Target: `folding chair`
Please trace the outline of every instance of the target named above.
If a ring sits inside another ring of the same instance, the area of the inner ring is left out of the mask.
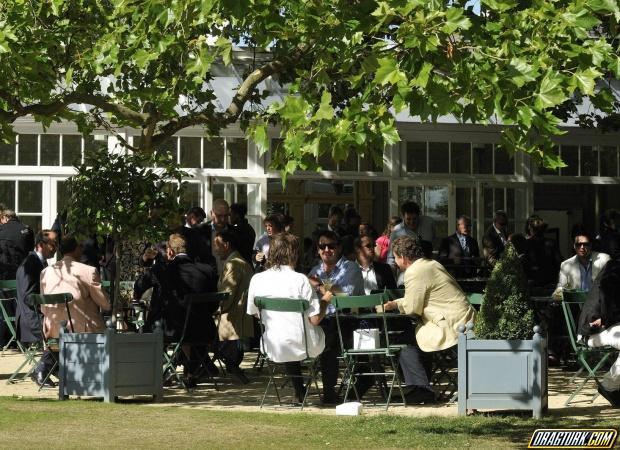
[[[301,378],[303,382],[307,379],[307,383],[304,383],[305,393],[301,406],[302,411],[305,406],[310,387],[314,383],[318,395],[320,396],[317,379],[317,358],[309,357],[308,346],[308,333],[306,325],[305,316],[309,307],[309,301],[302,299],[255,297],[254,302],[259,309],[261,329],[261,350],[269,372],[269,378],[268,383],[262,398],[260,408],[262,409],[267,395],[272,384],[280,407],[282,403],[276,380],[276,370],[284,364],[282,363],[276,363],[269,357],[268,350],[265,346],[264,339],[265,330],[271,326],[277,326],[277,324],[265,324],[263,320],[263,311],[269,311],[280,312],[299,313],[301,324],[303,328],[304,343],[306,356],[299,364],[308,368],[308,375],[284,375],[288,378],[295,377]]]
[[[182,382],[177,370],[178,361],[185,359],[189,364],[198,361],[199,372],[193,375],[197,378],[206,372],[208,376],[209,380],[213,382],[216,390],[218,389],[217,382],[215,378],[206,369],[206,360],[209,356],[209,349],[218,341],[203,341],[189,340],[186,336],[188,324],[192,314],[192,310],[201,305],[218,305],[223,301],[227,300],[230,294],[229,292],[215,292],[211,293],[203,293],[189,294],[185,295],[184,300],[186,304],[186,312],[182,331],[180,339],[164,342],[164,382],[174,378],[180,383]],[[191,359],[183,354],[183,346],[190,346],[198,359]]]
[[[4,351],[10,346],[12,342],[16,342],[18,348],[22,354],[26,351],[17,338],[16,325],[15,309],[16,289],[6,289],[0,288],[0,310],[4,321],[11,335],[10,339],[1,351],[2,356],[4,356]]]
[[[347,386],[344,398],[345,403],[352,387],[357,400],[361,401],[355,385],[357,378],[362,376],[383,377],[392,376],[386,402],[386,411],[390,406],[394,385],[398,387],[404,405],[406,403],[400,380],[398,358],[402,345],[390,345],[388,322],[383,307],[384,302],[387,297],[385,293],[358,296],[335,296],[332,302],[336,310],[336,318],[341,348],[346,366]],[[381,335],[385,345],[374,349],[357,349],[347,346],[343,337],[343,321],[346,316],[346,310],[365,308],[370,308],[374,311],[379,305],[381,313],[357,314],[352,316],[359,319],[381,319],[383,325]],[[370,372],[358,372],[357,367],[360,363],[365,364],[369,358],[379,358],[388,361],[392,371],[373,371],[373,364],[370,364]]]
[[[564,406],[569,406],[574,397],[582,391],[588,381],[593,380],[597,380],[596,372],[600,370],[609,358],[618,351],[609,346],[601,347],[588,347],[587,344],[577,339],[577,326],[579,315],[584,304],[587,294],[585,291],[575,290],[564,290],[563,295],[562,308],[567,328],[568,335],[571,346],[575,354],[576,359],[580,366],[576,373],[570,379],[569,383],[575,382],[576,378],[584,374],[584,378],[565,402]],[[591,402],[593,402],[599,395],[597,391],[592,397]],[[596,361],[596,365],[591,363]]]
[[[32,365],[24,377],[24,379],[33,372],[37,362],[37,356],[40,352],[41,348],[48,349],[55,345],[58,346],[58,339],[55,338],[47,339],[43,330],[43,323],[41,320],[41,314],[36,315],[43,339],[41,342],[31,344],[24,352],[24,361],[15,371],[7,381],[7,383],[12,383],[15,378],[20,372],[23,367],[27,365]],[[26,300],[26,304],[38,310],[41,305],[57,305],[64,304],[70,328],[73,333],[73,323],[71,319],[71,311],[69,308],[69,302],[73,300],[73,295],[66,293],[58,294],[30,294]],[[47,380],[58,364],[57,358],[52,369],[46,376],[44,381],[48,381]],[[41,390],[42,386],[38,388]]]

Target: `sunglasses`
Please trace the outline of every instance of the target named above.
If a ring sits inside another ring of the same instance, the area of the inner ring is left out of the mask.
[[[337,248],[338,244],[332,243],[324,243],[322,244],[318,244],[318,248],[321,250],[325,250],[327,248],[331,250],[333,250]]]
[[[574,244],[575,248],[584,247],[588,248],[591,247],[591,243],[590,243],[579,242]]]

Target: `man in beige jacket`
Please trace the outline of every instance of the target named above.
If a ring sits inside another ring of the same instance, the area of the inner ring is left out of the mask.
[[[423,251],[418,239],[407,236],[396,238],[392,245],[396,263],[405,274],[405,297],[385,303],[384,307],[386,311],[398,309],[401,314],[419,317],[412,344],[401,351],[400,362],[408,392],[406,399],[408,403],[419,403],[432,401],[434,395],[430,387],[430,352],[445,350],[457,344],[458,338],[458,327],[474,320],[475,310],[469,303],[465,294],[456,281],[440,263],[423,257]]]
[[[78,262],[81,255],[81,247],[73,236],[65,236],[61,241],[59,249],[63,255],[63,259],[44,269],[41,274],[41,294],[71,293],[74,299],[69,303],[69,307],[74,331],[94,333],[104,331],[105,325],[100,311],[109,311],[111,307],[107,294],[102,290],[100,278],[96,268]],[[56,305],[42,306],[41,311],[44,316],[43,330],[47,338],[58,338],[62,320],[68,321],[65,305]],[[47,375],[53,366],[55,358],[46,350],[35,370]]]

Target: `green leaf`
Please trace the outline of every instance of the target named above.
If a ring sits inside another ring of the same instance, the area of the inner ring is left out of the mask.
[[[231,64],[232,60],[232,44],[230,40],[220,35],[217,40],[215,45],[220,48],[220,53],[223,59],[224,64],[227,66]]]
[[[334,110],[331,105],[332,95],[327,91],[323,91],[319,108],[316,113],[314,117],[315,120],[331,120],[334,115]]]
[[[562,103],[567,98],[567,94],[563,90],[561,85],[564,78],[558,73],[549,71],[545,75],[542,81],[538,92],[535,94],[536,98],[536,106],[541,109],[553,107]]]
[[[570,80],[570,85],[575,87],[579,89],[582,94],[588,95],[592,95],[594,92],[595,82],[602,74],[602,73],[593,68],[589,68],[585,70],[577,70]]]
[[[518,115],[519,119],[523,125],[524,125],[528,128],[530,128],[532,123],[532,118],[534,113],[532,109],[527,106],[521,106],[518,110]]]
[[[267,133],[267,128],[265,124],[261,123],[256,123],[250,131],[252,140],[255,142],[258,152],[261,156],[269,150],[269,139]]]
[[[459,29],[463,29],[468,30],[471,26],[471,20],[467,17],[464,16],[464,10],[460,8],[456,7],[450,7],[446,12],[446,23],[443,25],[442,30],[445,33],[450,34]]]
[[[393,145],[400,142],[400,137],[396,128],[393,121],[388,122],[380,124],[380,129],[381,135],[386,145]]]
[[[424,62],[423,66],[418,74],[411,82],[412,85],[424,88],[427,86],[430,74],[433,68],[432,64],[428,63],[429,62]]]
[[[396,60],[392,57],[386,57],[378,59],[379,67],[375,74],[375,81],[382,85],[391,84],[395,84],[401,81],[405,81],[406,77],[404,73],[399,69]]]
[[[536,68],[529,64],[525,58],[517,58],[515,57],[510,60],[508,73],[510,81],[518,87],[521,87],[527,83],[531,82],[536,80],[535,76],[538,75]]]
[[[589,8],[596,12],[605,13],[613,13],[617,15],[620,11],[620,8],[618,4],[617,0],[588,0],[586,3]]]

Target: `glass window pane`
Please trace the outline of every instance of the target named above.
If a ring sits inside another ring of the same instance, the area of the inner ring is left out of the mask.
[[[347,155],[347,159],[339,161],[339,171],[349,171],[358,172],[358,155],[357,151],[351,148]]]
[[[100,149],[108,149],[108,135],[89,135],[84,138],[84,162],[88,165],[91,161],[92,155]]]
[[[427,159],[426,142],[412,141],[407,142],[406,155],[407,172],[416,172],[427,173]]]
[[[187,183],[181,193],[180,203],[185,211],[195,206],[202,206],[201,185],[200,183]]]
[[[429,173],[449,173],[449,161],[450,157],[449,152],[449,143],[445,142],[429,142]]]
[[[37,139],[38,135],[19,135],[18,146],[18,165],[28,165],[35,166],[38,164],[37,159],[37,145],[38,147]]]
[[[485,223],[483,229],[486,230],[491,223],[496,209],[494,201],[494,190],[491,188],[484,188],[483,193],[483,197],[484,219]]]
[[[581,152],[581,156],[580,160],[581,164],[581,169],[580,176],[598,176],[598,153],[593,150],[592,146],[581,146],[580,150]]]
[[[408,187],[400,187],[398,194],[398,205],[401,205],[407,201],[413,201],[417,203],[422,209],[424,205],[424,189],[420,186],[410,186]]]
[[[513,155],[499,146],[495,146],[495,174],[500,174],[513,175],[515,170],[514,169],[515,164]]]
[[[383,171],[383,159],[381,155],[381,163],[379,164],[376,163],[374,157],[367,153],[363,154],[365,155],[360,155],[359,160],[360,167],[360,171],[364,171],[381,172]],[[379,153],[382,155],[382,152]]]
[[[15,142],[10,143],[6,143],[0,142],[0,165],[16,165],[16,146]]]
[[[600,164],[601,176],[618,177],[618,154],[617,147],[609,146],[605,146],[601,148],[600,157]]]
[[[493,167],[493,144],[473,144],[473,172],[476,174],[491,174]]]
[[[212,187],[212,196],[213,200],[219,199],[225,197],[225,188],[224,184],[213,184]]]
[[[62,147],[62,166],[75,166],[81,163],[81,135],[63,135],[62,140],[63,140]]]
[[[54,135],[42,134],[41,137],[41,162],[40,160],[42,166],[59,166],[60,157],[60,135]]]
[[[541,163],[538,167],[538,173],[541,175],[559,175],[559,171],[557,170],[553,170],[543,167]],[[560,152],[559,146],[555,145],[552,150],[554,154],[559,154]]]
[[[471,173],[471,144],[467,143],[451,143],[451,169],[452,173],[468,174]]]
[[[457,218],[462,215],[468,215],[472,221],[472,232],[475,237],[476,234],[476,222],[474,218],[476,217],[476,202],[475,189],[471,188],[462,188],[456,187],[456,216]]]
[[[247,169],[248,155],[248,145],[247,141],[243,138],[226,138],[227,151],[230,156],[230,160],[231,164],[230,168],[235,169]]]
[[[248,197],[248,186],[244,184],[237,184],[236,187],[236,198],[235,202],[238,203],[246,203],[247,205]]]
[[[18,213],[42,213],[42,181],[17,181],[18,195]]]
[[[567,166],[560,169],[561,170],[560,174],[563,176],[577,176],[579,167],[578,160],[578,146],[561,145],[561,155],[562,159]]]
[[[15,181],[11,180],[0,180],[0,203],[4,204],[7,208],[15,210]]]
[[[208,139],[204,138],[204,168],[224,168],[224,142],[223,138],[214,138]]]
[[[180,137],[180,165],[184,168],[201,168],[201,138],[197,137]]]
[[[505,210],[508,216],[510,222],[514,222],[515,216],[515,189],[506,188],[506,199]]]
[[[30,226],[36,235],[42,228],[42,216],[24,216],[22,215],[19,217],[21,222],[29,226]]]
[[[432,247],[437,248],[444,237],[448,235],[448,204],[449,190],[447,186],[427,186],[425,189],[425,201],[424,210],[425,214],[433,218],[435,225],[436,236]]]

